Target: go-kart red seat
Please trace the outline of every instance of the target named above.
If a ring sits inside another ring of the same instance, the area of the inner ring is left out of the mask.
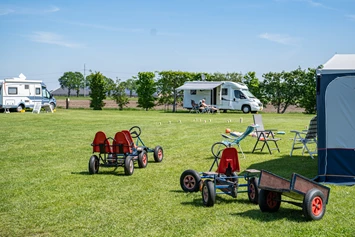
[[[220,160],[218,168],[216,172],[222,174],[230,173],[230,176],[232,172],[240,172],[240,168],[239,164],[238,153],[235,147],[228,147],[223,150],[221,159]]]
[[[110,144],[108,139],[107,138],[105,133],[101,131],[100,131],[95,134],[95,137],[92,144],[93,148],[93,152],[106,153],[110,153],[112,152]]]
[[[113,152],[117,154],[122,153],[127,153],[131,154],[132,152],[132,147],[124,132],[117,132],[115,135],[113,142]]]
[[[130,145],[130,146],[135,147],[136,147],[136,146],[134,142],[130,132],[127,130],[122,130],[121,132],[125,134],[128,141]]]

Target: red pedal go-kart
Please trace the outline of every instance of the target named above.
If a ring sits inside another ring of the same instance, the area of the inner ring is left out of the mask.
[[[154,158],[155,162],[161,162],[163,159],[163,150],[161,146],[157,146],[153,149],[146,147],[140,138],[141,130],[137,125],[128,130],[123,130],[115,134],[114,138],[110,137],[106,137],[105,133],[99,130],[95,135],[92,145],[93,149],[93,155],[90,157],[88,167],[90,174],[95,174],[99,172],[99,167],[115,167],[114,171],[120,166],[124,167],[125,175],[132,175],[134,171],[134,164],[138,163],[139,168],[145,168],[148,163],[148,152],[154,152]],[[137,142],[135,144],[132,138],[137,138]]]
[[[214,154],[215,159],[209,171],[205,172],[199,172],[190,169],[183,172],[180,177],[180,184],[182,189],[186,192],[196,192],[200,190],[202,191],[202,200],[204,205],[209,207],[214,205],[216,200],[216,194],[226,194],[236,198],[238,193],[248,192],[248,197],[250,202],[257,204],[259,195],[258,186],[258,175],[260,171],[253,169],[245,170],[243,175],[237,175],[240,169],[237,150],[233,147],[229,147],[224,149],[220,158]],[[242,178],[247,182],[241,185],[238,180]],[[218,167],[215,172],[211,171],[216,163]],[[240,190],[243,186],[245,190]]]

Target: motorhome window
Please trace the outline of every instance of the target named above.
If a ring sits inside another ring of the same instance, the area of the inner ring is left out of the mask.
[[[50,98],[50,93],[45,89],[43,89],[42,92],[43,92],[42,95],[44,98]]]
[[[228,95],[228,88],[222,88],[222,95]]]
[[[35,91],[36,95],[40,95],[41,93],[41,89],[40,88],[36,88],[36,93]]]
[[[17,87],[9,87],[8,90],[8,94],[11,95],[17,95],[18,91],[17,93]]]
[[[245,89],[242,90],[244,94],[245,95],[250,98],[256,98],[249,90]]]
[[[25,85],[25,89],[29,89],[29,85]]]
[[[190,95],[196,95],[196,90],[190,90]]]
[[[246,98],[244,94],[240,91],[238,90],[234,90],[235,99],[236,98],[241,99],[245,99]]]

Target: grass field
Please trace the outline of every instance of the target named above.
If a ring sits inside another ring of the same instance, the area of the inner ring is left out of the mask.
[[[340,186],[331,186],[330,197],[325,216],[319,221],[306,222],[303,216],[301,208],[287,203],[282,203],[279,211],[275,213],[262,213],[258,206],[250,203],[246,193],[240,193],[236,199],[226,195],[218,195],[214,207],[208,208],[203,206],[200,192],[194,193],[184,193],[180,186],[179,179],[182,172],[187,169],[207,171],[214,160],[209,149],[213,143],[222,140],[221,134],[226,128],[242,132],[252,121],[252,114],[230,113],[223,113],[215,115],[180,113],[165,113],[161,111],[73,110],[58,109],[55,113],[20,113],[0,114],[0,122],[2,126],[0,149],[0,236],[354,236],[355,219],[352,209],[355,193],[354,187]],[[164,150],[164,160],[160,163],[155,163],[151,152],[147,168],[143,169],[136,168],[132,176],[125,176],[121,166],[114,173],[112,168],[100,168],[99,174],[88,175],[88,162],[92,152],[91,144],[96,132],[102,130],[109,136],[113,136],[117,131],[128,129],[135,125],[141,126],[142,132],[141,137],[149,148],[160,144]],[[254,168],[267,170],[289,179],[293,171],[310,178],[317,176],[317,159],[312,160],[309,156],[302,156],[297,150],[294,157],[289,157],[292,135],[289,131],[293,129],[304,129],[313,115],[291,114],[262,114],[265,128],[276,128],[286,132],[279,144],[281,153],[250,153],[255,143],[255,138],[249,137],[241,142],[246,158],[240,158],[241,169]]]

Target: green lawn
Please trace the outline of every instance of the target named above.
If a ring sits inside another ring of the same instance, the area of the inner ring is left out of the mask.
[[[240,193],[236,199],[226,195],[218,195],[214,207],[208,208],[203,206],[200,192],[194,193],[185,193],[181,190],[179,179],[182,172],[187,169],[207,171],[214,160],[210,150],[212,143],[222,140],[221,135],[226,129],[243,132],[252,121],[252,114],[232,113],[223,113],[215,115],[180,113],[165,113],[161,111],[75,110],[58,109],[55,113],[32,114],[31,112],[21,113],[0,114],[0,122],[2,126],[0,150],[0,236],[353,236],[355,222],[352,209],[355,193],[355,188],[344,186],[331,186],[330,197],[326,213],[322,220],[306,222],[302,214],[301,208],[284,202],[277,213],[262,213],[258,206],[250,203],[246,193]],[[121,166],[114,173],[112,168],[101,168],[98,175],[88,175],[88,162],[92,152],[91,144],[96,132],[102,130],[109,136],[113,136],[117,131],[128,129],[135,125],[141,126],[142,132],[141,137],[149,148],[160,144],[164,150],[164,160],[160,163],[154,163],[153,155],[149,152],[149,162],[147,168],[143,169],[136,168],[132,176],[125,176]],[[293,129],[304,129],[313,115],[295,114],[263,114],[264,127],[275,128],[286,132],[279,144],[281,153],[251,153],[256,138],[249,137],[241,142],[246,158],[240,158],[241,169],[254,168],[267,170],[287,178],[294,172],[313,179],[317,173],[317,159],[312,160],[309,156],[301,156],[300,151],[296,151],[295,156],[289,157],[292,135],[289,131]]]

